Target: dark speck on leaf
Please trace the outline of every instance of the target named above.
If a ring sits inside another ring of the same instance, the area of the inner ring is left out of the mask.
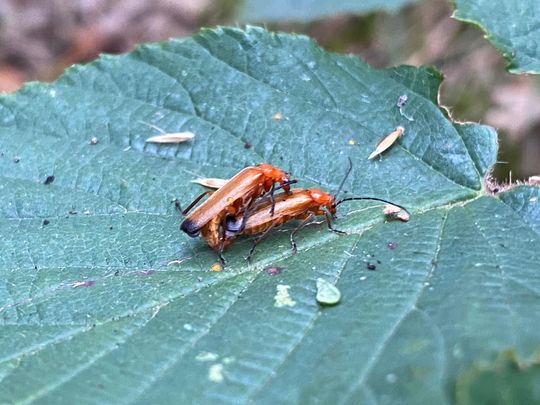
[[[374,263],[368,262],[367,265],[367,269],[372,271],[375,270],[376,270],[376,265]]]
[[[20,158],[19,156],[15,156],[13,159],[14,164],[15,163],[19,163],[20,162]]]
[[[272,267],[266,267],[264,271],[269,275],[273,276],[278,275],[283,271],[283,268],[278,267],[274,267],[270,266]]]
[[[408,99],[407,95],[402,95],[398,97],[397,105],[399,108],[403,107],[406,103]]]
[[[113,226],[110,226],[109,229],[112,230],[113,230]]]
[[[77,211],[73,208],[69,210],[68,213],[70,215],[76,215],[77,213]]]
[[[120,272],[119,270],[116,270],[114,274],[114,276],[119,276]]]
[[[47,176],[43,183],[44,185],[48,185],[52,183],[53,183],[54,179],[55,181],[55,177],[54,175],[50,175],[48,176]]]
[[[387,243],[387,247],[391,250],[392,250],[396,249],[398,245],[397,242],[393,242],[391,241]]]
[[[245,140],[244,147],[246,149],[250,149],[252,146],[252,144],[246,141]]]
[[[44,219],[42,223],[45,227],[47,225],[51,222],[47,219]]]

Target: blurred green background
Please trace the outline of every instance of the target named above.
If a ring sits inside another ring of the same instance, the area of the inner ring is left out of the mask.
[[[493,175],[502,184],[540,174],[540,77],[530,75],[513,76],[506,72],[504,58],[484,39],[481,29],[452,19],[451,2],[444,0],[336,0],[219,0],[33,0],[0,0],[0,92],[16,91],[25,81],[36,80],[49,81],[55,79],[68,65],[90,61],[102,53],[119,53],[131,50],[137,43],[164,40],[171,37],[186,37],[204,26],[256,24],[265,26],[269,29],[308,34],[327,50],[358,55],[373,66],[380,68],[401,64],[433,64],[445,75],[439,98],[455,120],[478,122],[496,127],[500,136],[499,162]]]

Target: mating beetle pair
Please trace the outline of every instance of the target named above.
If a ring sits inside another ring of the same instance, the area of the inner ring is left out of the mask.
[[[293,252],[296,252],[295,234],[316,215],[324,215],[330,230],[337,233],[345,233],[332,227],[332,222],[338,205],[346,201],[359,200],[374,200],[390,204],[406,210],[402,207],[383,199],[372,197],[353,197],[337,200],[336,198],[352,168],[352,164],[349,158],[349,167],[335,195],[331,195],[318,189],[291,189],[290,185],[297,181],[291,180],[289,174],[269,164],[263,164],[243,169],[215,192],[205,192],[195,199],[181,214],[186,215],[205,195],[210,194],[209,198],[189,214],[179,227],[191,237],[202,236],[213,249],[217,251],[221,262],[225,262],[222,253],[238,234],[258,235],[248,256],[248,261],[256,246],[272,229],[292,220],[303,220],[293,231],[290,236]],[[274,191],[282,187],[283,192],[275,196]]]

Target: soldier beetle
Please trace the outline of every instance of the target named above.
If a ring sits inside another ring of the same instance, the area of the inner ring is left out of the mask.
[[[214,217],[203,226],[200,231],[201,235],[212,249],[218,252],[219,258],[223,265],[227,262],[222,255],[223,251],[233,240],[233,238],[226,238],[226,222],[227,218],[235,218],[226,211],[224,211]],[[265,197],[269,203],[268,207],[270,207],[269,215],[273,216],[273,197],[270,195]],[[249,213],[246,215],[245,208],[239,213],[243,213],[243,222],[248,217]],[[297,180],[290,180],[288,185],[297,183]],[[279,186],[275,190],[285,187]],[[209,191],[210,195],[216,191]],[[181,209],[177,203],[177,207],[181,212]],[[286,191],[283,195],[286,195]]]
[[[221,253],[224,247],[222,242],[225,226],[225,219],[229,216],[239,215],[244,210],[250,207],[257,198],[268,193],[271,201],[270,214],[273,215],[274,205],[273,194],[276,188],[276,182],[287,194],[290,190],[291,179],[289,174],[271,165],[263,163],[256,166],[246,167],[215,191],[207,191],[198,196],[186,209],[182,210],[177,202],[177,206],[184,216],[205,196],[210,196],[183,220],[179,228],[193,238],[203,231],[204,237],[212,248],[219,251],[220,259],[224,262]]]
[[[249,253],[248,260],[252,255],[257,244],[268,235],[271,230],[291,220],[303,220],[291,233],[290,237],[293,253],[296,253],[297,248],[294,237],[314,216],[324,215],[330,231],[340,234],[346,233],[336,229],[333,226],[337,206],[346,201],[359,200],[368,200],[379,201],[394,205],[404,210],[401,206],[380,198],[372,197],[351,197],[336,201],[336,197],[313,187],[312,189],[292,189],[290,195],[284,193],[276,196],[275,201],[274,216],[269,216],[268,209],[273,202],[268,200],[256,206],[255,210],[247,213],[248,217],[245,221],[243,215],[235,217],[227,217],[224,247],[228,246],[237,234],[260,235],[255,241],[253,246]]]
[[[190,236],[196,238],[204,225],[221,214],[225,213],[231,215],[237,215],[244,206],[248,206],[257,198],[268,192],[272,197],[275,187],[275,183],[280,183],[281,187],[288,193],[290,189],[290,175],[271,165],[267,164],[259,164],[258,166],[245,168],[233,177],[225,184],[217,190],[213,192],[205,192],[198,196],[186,209],[182,210],[182,214],[185,215],[206,195],[210,194],[209,198],[200,205],[191,213],[186,218],[179,227]]]
[[[335,195],[327,193],[315,188],[307,189],[293,189],[289,194],[283,193],[275,197],[274,202],[266,197],[252,209],[245,211],[243,215],[225,217],[225,238],[223,242],[224,247],[229,245],[237,234],[260,235],[254,242],[253,246],[248,255],[247,259],[249,260],[257,244],[264,239],[273,228],[280,226],[291,220],[303,220],[292,232],[290,237],[293,253],[296,253],[297,248],[294,236],[301,229],[315,216],[324,214],[329,229],[333,232],[340,234],[345,234],[345,232],[335,229],[333,223],[338,205],[346,201],[361,200],[370,200],[383,202],[400,208],[406,212],[404,207],[376,197],[350,197],[337,200],[337,196],[341,189],[352,168],[352,163],[349,158],[350,165]],[[274,203],[274,214],[269,216],[268,209]],[[208,241],[214,237],[210,233]]]

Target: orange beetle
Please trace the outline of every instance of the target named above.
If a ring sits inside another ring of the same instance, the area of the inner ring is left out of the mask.
[[[294,189],[288,194],[283,193],[275,197],[274,216],[269,215],[269,209],[273,202],[266,198],[252,210],[238,216],[226,218],[225,246],[229,245],[237,234],[260,234],[249,253],[248,260],[251,256],[257,244],[274,228],[282,225],[291,220],[303,220],[293,231],[289,236],[294,254],[297,248],[294,238],[295,234],[301,229],[316,215],[324,215],[329,229],[333,232],[341,234],[346,233],[334,228],[332,221],[335,216],[337,206],[345,201],[360,200],[370,200],[379,201],[391,204],[406,210],[402,207],[381,198],[371,197],[351,197],[336,201],[335,196],[315,188],[309,189]],[[247,219],[243,218],[247,214]]]
[[[187,216],[179,228],[190,236],[195,237],[201,232],[210,246],[219,253],[220,260],[225,263],[222,252],[226,245],[225,230],[225,219],[229,216],[238,215],[251,206],[258,197],[267,193],[272,202],[269,213],[273,216],[274,204],[273,194],[277,183],[281,185],[277,188],[282,188],[286,193],[290,192],[290,184],[296,182],[290,180],[290,175],[269,164],[260,164],[254,167],[248,167],[242,170],[217,190],[205,192],[200,195],[183,211],[177,201],[177,208],[185,215],[206,195],[211,196]]]
[[[180,227],[182,231],[186,232],[190,237],[196,237],[204,226],[210,221],[218,217],[224,218],[224,214],[235,215],[239,213],[242,209],[250,206],[255,199],[270,191],[271,198],[273,201],[273,192],[275,188],[275,183],[279,183],[287,193],[290,189],[290,175],[271,165],[267,164],[259,164],[258,166],[245,168],[233,177],[224,185],[212,193],[206,192],[198,197],[181,213],[185,215],[206,195],[211,194],[209,198],[200,205],[184,219]]]

